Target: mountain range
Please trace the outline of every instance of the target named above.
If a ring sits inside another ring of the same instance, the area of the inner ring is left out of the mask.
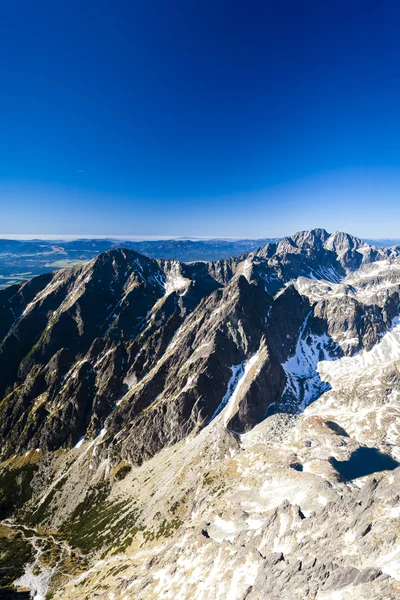
[[[248,239],[175,239],[165,240],[123,241],[115,239],[83,239],[70,241],[34,239],[30,240],[14,240],[0,239],[0,289],[28,279],[40,274],[50,272],[57,268],[80,264],[91,259],[103,252],[120,247],[126,248],[156,259],[175,259],[182,262],[213,261],[234,256],[240,256],[247,252],[251,252],[269,243],[278,243],[280,238]],[[400,244],[400,240],[389,240],[367,240],[368,244],[380,247],[385,246],[394,246]]]
[[[400,246],[373,246],[350,234],[314,229],[241,250],[240,256],[200,262],[187,260],[191,245],[179,250],[187,258],[153,258],[128,247],[113,247],[83,263],[45,273],[0,290],[0,538],[0,587],[4,597],[68,600],[116,599],[301,600],[393,599],[400,597],[400,452],[399,448],[400,350]]]
[[[208,261],[240,255],[246,252],[252,251],[273,240],[227,240],[221,239],[199,240],[182,239],[139,241],[123,241],[115,239],[79,239],[71,241],[33,239],[28,241],[0,239],[0,289],[28,279],[40,274],[50,272],[57,268],[80,264],[91,259],[101,253],[113,249],[124,247],[153,258],[175,259],[185,262]]]

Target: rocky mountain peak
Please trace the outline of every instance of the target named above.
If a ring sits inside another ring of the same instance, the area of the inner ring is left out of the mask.
[[[333,232],[325,241],[324,246],[328,249],[336,252],[340,252],[348,250],[356,250],[362,247],[368,245],[363,242],[359,238],[347,233],[341,232]]]
[[[278,254],[296,252],[298,247],[297,246],[296,242],[290,237],[283,237],[278,243],[276,249],[276,254]]]
[[[304,247],[321,248],[327,240],[329,236],[325,229],[317,228],[316,229],[301,231],[294,234],[292,238],[296,245],[301,248]]]

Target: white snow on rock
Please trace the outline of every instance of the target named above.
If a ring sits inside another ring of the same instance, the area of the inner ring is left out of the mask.
[[[398,545],[394,550],[386,555],[382,556],[379,560],[379,564],[383,572],[384,573],[389,575],[398,581],[400,581],[400,548]]]
[[[248,257],[243,263],[241,266],[240,271],[247,280],[248,281],[250,281],[252,268],[252,263],[250,259]]]
[[[228,540],[231,541],[235,538],[239,531],[237,524],[233,521],[227,521],[221,518],[217,515],[214,521],[214,530],[213,539],[220,542],[224,540]],[[218,531],[219,529],[218,533],[215,533],[215,527]]]
[[[234,367],[231,367],[232,371],[232,376],[230,381],[228,384],[228,389],[222,401],[220,406],[217,410],[216,413],[220,412],[221,408],[225,407],[223,415],[224,415],[224,425],[227,426],[235,410],[239,393],[249,375],[250,370],[258,361],[262,347],[260,346],[259,350],[248,360]]]
[[[232,396],[233,396],[234,392],[237,387],[239,381],[243,375],[244,371],[244,362],[242,362],[237,365],[232,365],[230,368],[232,372],[232,375],[228,383],[227,390],[219,406],[218,406],[211,419],[212,420],[220,413],[229,401]]]
[[[191,281],[183,276],[180,271],[181,266],[179,262],[173,260],[165,282],[165,295],[169,295],[174,292],[180,293],[178,295],[183,295],[186,293]]]
[[[290,398],[295,399],[297,406],[297,410],[301,411],[325,391],[329,388],[328,382],[323,381],[318,370],[318,365],[321,360],[329,361],[332,360],[328,350],[329,346],[332,346],[332,342],[326,334],[320,336],[311,333],[305,334],[309,316],[307,317],[300,332],[296,348],[295,354],[286,361],[282,366],[285,371],[287,378],[287,382],[284,390],[282,396],[284,403],[290,402]]]
[[[398,369],[400,358],[400,320],[398,316],[393,322],[392,327],[370,351],[364,350],[351,357],[342,357],[336,360],[318,362],[317,368],[321,381],[328,385],[329,389],[304,410],[304,414],[307,418],[317,416],[327,421],[334,421],[362,445],[375,445],[385,452],[389,452],[396,460],[400,460],[400,394],[397,390],[387,391],[386,375]]]
[[[372,368],[381,371],[386,363],[400,359],[400,317],[396,317],[393,321],[391,330],[387,332],[377,344],[369,351],[364,350],[360,352],[355,356],[349,357],[343,357],[338,360],[327,362],[326,360],[322,361],[318,364],[318,370],[322,379],[333,384],[338,381],[342,382],[346,379],[350,379],[359,378],[362,373],[368,371],[370,373]]]

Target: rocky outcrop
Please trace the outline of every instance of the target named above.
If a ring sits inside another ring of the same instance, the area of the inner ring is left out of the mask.
[[[262,339],[256,358],[249,371],[247,380],[240,389],[237,400],[237,410],[231,419],[227,422],[227,427],[236,433],[243,433],[250,430],[258,423],[264,419],[269,409],[274,405],[279,404],[286,381],[284,370],[278,360],[269,349],[264,339]]]
[[[197,430],[207,424],[217,410],[227,389],[231,373],[230,367],[243,362],[256,352],[265,328],[265,321],[272,299],[256,284],[251,284],[242,276],[233,280],[222,290],[217,290],[197,307],[178,330],[166,352],[152,370],[127,393],[119,406],[106,423],[107,431],[112,448],[118,431],[118,445],[129,460],[138,461],[151,456],[165,445],[177,442],[193,430]]]

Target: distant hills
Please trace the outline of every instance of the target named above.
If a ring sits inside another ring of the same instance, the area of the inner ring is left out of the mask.
[[[174,259],[184,262],[211,261],[240,256],[247,252],[251,252],[269,243],[279,242],[279,238],[243,239],[236,240],[220,239],[199,240],[195,239],[182,239],[139,241],[125,241],[106,238],[102,239],[80,239],[71,241],[34,239],[30,240],[0,240],[0,289],[40,274],[50,272],[56,269],[77,264],[89,260],[106,251],[121,247],[127,248],[155,259]],[[378,247],[388,247],[400,243],[400,239],[364,240],[370,245],[374,245]]]
[[[106,251],[121,247],[133,250],[152,258],[176,259],[182,262],[208,261],[237,256],[253,251],[269,242],[278,241],[277,239],[235,240],[214,239],[210,240],[190,240],[180,239],[148,241],[124,241],[113,239],[80,239],[72,241],[54,240],[5,240],[0,240],[0,289],[43,273],[89,260]]]

